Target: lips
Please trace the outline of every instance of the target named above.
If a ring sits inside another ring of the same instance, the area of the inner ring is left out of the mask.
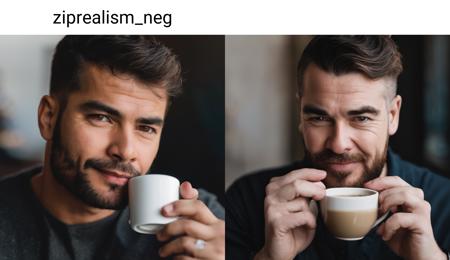
[[[341,161],[337,162],[327,162],[326,164],[328,169],[338,172],[348,171],[352,171],[354,169],[358,162],[356,161]]]
[[[98,171],[103,175],[108,182],[118,185],[122,186],[126,184],[131,177],[130,175],[120,172],[107,170],[101,169],[95,169]]]

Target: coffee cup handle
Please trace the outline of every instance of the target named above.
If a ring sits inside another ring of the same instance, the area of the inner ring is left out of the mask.
[[[380,218],[379,217],[371,227],[371,229],[372,229],[378,225],[383,221],[386,219],[390,212],[389,209],[387,212],[383,214]]]

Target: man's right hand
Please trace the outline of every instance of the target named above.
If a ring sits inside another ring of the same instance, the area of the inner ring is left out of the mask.
[[[326,176],[326,172],[321,170],[304,168],[306,169],[295,170],[281,177],[274,177],[266,187],[266,195],[264,203],[265,209],[265,244],[255,257],[255,259],[274,259],[279,260],[292,259],[299,253],[309,246],[314,237],[316,225],[316,217],[311,210],[309,206],[310,199],[321,200],[325,195],[325,185],[321,182]]]

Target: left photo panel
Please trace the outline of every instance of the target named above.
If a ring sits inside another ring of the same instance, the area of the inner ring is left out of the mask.
[[[225,36],[117,36],[101,35],[71,36],[0,36],[0,259],[170,259],[175,258],[198,259],[225,259],[225,212],[223,206],[224,189],[225,67]]]

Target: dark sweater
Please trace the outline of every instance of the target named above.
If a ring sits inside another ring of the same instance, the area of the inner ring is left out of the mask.
[[[263,247],[265,239],[264,230],[264,209],[265,187],[273,176],[282,176],[293,170],[307,167],[306,162],[302,161],[284,167],[268,170],[245,176],[236,181],[226,192],[225,205],[227,213],[226,218],[226,258],[231,260],[248,259],[253,259],[254,255]],[[424,191],[425,199],[432,205],[431,220],[436,241],[444,252],[450,252],[450,180],[405,161],[391,151],[388,151],[388,175],[400,177],[411,185],[420,188]],[[389,248],[385,242],[376,234],[374,228],[364,239],[357,241],[343,241],[334,238],[326,229],[321,218],[319,216],[315,238],[309,247],[298,255],[295,259],[400,259]]]
[[[106,218],[92,223],[75,225],[66,225],[52,216],[44,209],[35,196],[31,188],[30,178],[41,171],[40,167],[16,175],[0,182],[0,260],[21,259],[27,260],[40,259],[113,259],[159,259],[158,252],[161,245],[154,235],[146,235],[137,233],[132,230],[128,223],[129,209],[121,210]],[[199,197],[217,217],[224,219],[224,210],[213,195],[200,189]]]

